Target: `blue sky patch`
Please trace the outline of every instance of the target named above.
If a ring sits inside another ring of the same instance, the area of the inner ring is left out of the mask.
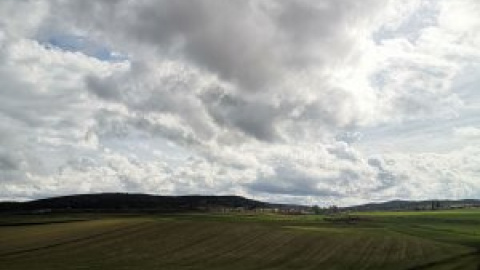
[[[62,34],[57,35],[52,35],[40,42],[48,47],[57,48],[66,51],[75,52],[79,52],[91,57],[104,61],[116,62],[129,60],[126,55],[116,52],[112,50],[106,46],[82,36],[74,35]]]

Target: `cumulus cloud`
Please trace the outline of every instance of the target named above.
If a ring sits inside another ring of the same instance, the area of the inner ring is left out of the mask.
[[[345,204],[380,199],[473,196],[476,158],[455,170],[446,160],[450,158],[460,160],[468,155],[478,155],[476,149],[466,148],[480,120],[474,116],[480,109],[476,101],[480,100],[471,79],[478,71],[474,64],[480,56],[478,5],[474,0],[450,1],[361,1],[244,1],[232,2],[203,0],[193,1],[7,1],[0,4],[0,199],[24,199],[71,193],[105,191],[128,191],[164,194],[239,194],[269,200],[295,200],[300,203],[336,202]],[[446,143],[449,139],[442,130],[423,129],[425,134],[417,135],[417,149],[399,147],[413,142],[411,133],[392,139],[395,130],[415,130],[422,134],[421,123],[439,121],[454,129],[456,151],[439,148],[421,149],[433,137]],[[386,126],[393,129],[389,136],[382,132]],[[449,189],[453,184],[461,190],[454,194]],[[392,140],[399,146],[385,148]],[[26,19],[18,13],[29,14]]]

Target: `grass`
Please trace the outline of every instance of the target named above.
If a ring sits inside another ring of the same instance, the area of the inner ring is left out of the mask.
[[[94,215],[0,217],[0,269],[18,270],[23,269],[185,269],[403,269],[478,269],[480,262],[479,252],[480,244],[480,211],[436,211],[432,212],[382,212],[354,214],[360,218],[354,223],[342,222],[342,218],[335,219],[312,215],[230,214],[212,214],[128,216]]]

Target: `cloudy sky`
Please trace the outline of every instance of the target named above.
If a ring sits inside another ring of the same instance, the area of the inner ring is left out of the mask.
[[[25,200],[76,193],[121,192],[173,195],[192,194],[235,194],[268,201],[326,205],[343,205],[397,199],[480,198],[480,2],[476,0],[318,0],[246,0],[238,1],[204,0],[179,1],[161,0],[70,1],[0,0],[0,200]]]

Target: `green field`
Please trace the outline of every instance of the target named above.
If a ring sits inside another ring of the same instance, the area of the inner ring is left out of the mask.
[[[281,215],[249,215],[245,214],[227,215],[200,214],[182,215],[132,215],[128,216],[92,215],[0,216],[0,269],[10,270],[23,269],[210,269],[434,269],[480,269],[480,211],[465,210],[460,211],[408,212],[382,212],[355,214],[356,220],[348,223],[343,216],[338,217]]]

